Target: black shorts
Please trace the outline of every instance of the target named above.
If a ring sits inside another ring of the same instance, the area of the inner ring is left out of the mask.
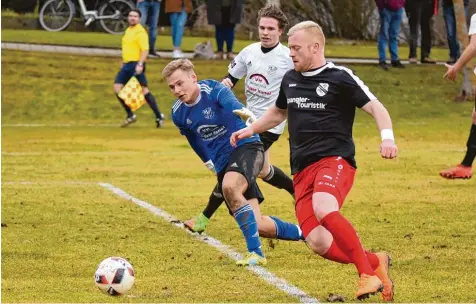
[[[248,200],[256,198],[260,204],[264,199],[260,189],[256,181],[257,176],[262,170],[264,163],[264,151],[262,143],[257,142],[246,144],[237,148],[231,153],[226,169],[222,170],[217,176],[219,188],[222,195],[223,195],[222,184],[224,177],[227,172],[237,172],[243,175],[246,179],[248,183],[248,187],[243,196]]]
[[[281,135],[272,133],[272,132],[267,131],[260,134],[259,135],[264,147],[264,151],[267,151],[272,145],[275,142],[279,139],[280,136]]]

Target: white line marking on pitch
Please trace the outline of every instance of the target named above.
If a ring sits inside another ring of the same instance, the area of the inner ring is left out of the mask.
[[[187,232],[193,237],[215,248],[233,260],[242,259],[242,255],[234,250],[230,247],[222,243],[218,240],[204,233],[202,234],[193,233],[184,227],[181,221],[176,218],[162,209],[152,205],[125,192],[121,189],[107,183],[98,183],[100,186],[105,188],[120,197],[131,201],[137,205],[146,209],[157,216],[159,216],[178,228],[185,230]],[[291,296],[298,298],[301,303],[320,303],[317,299],[308,295],[297,287],[278,277],[264,268],[259,266],[249,266],[247,269],[278,289]]]

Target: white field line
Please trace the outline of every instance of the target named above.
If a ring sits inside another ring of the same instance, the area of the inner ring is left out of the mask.
[[[204,233],[202,234],[193,233],[184,227],[181,221],[176,218],[162,209],[152,205],[149,203],[139,199],[108,183],[99,183],[100,186],[110,191],[116,195],[132,202],[137,205],[146,209],[155,215],[164,219],[172,225],[185,231],[195,238],[215,248],[222,253],[226,255],[231,259],[235,261],[241,259],[242,255],[234,250],[230,247],[222,243],[218,240]],[[297,287],[278,277],[264,268],[259,266],[250,266],[246,268],[257,275],[265,281],[276,288],[293,297],[298,298],[301,303],[320,303],[317,299],[308,295]]]

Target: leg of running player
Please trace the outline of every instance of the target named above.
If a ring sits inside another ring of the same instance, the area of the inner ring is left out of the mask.
[[[248,183],[246,178],[241,173],[230,171],[225,174],[222,185],[223,194],[242,232],[247,244],[248,254],[244,259],[237,262],[238,265],[266,265],[266,260],[262,252],[257,223],[253,210],[244,196],[245,191],[248,189]],[[250,201],[257,201],[257,199],[251,199]]]
[[[337,198],[330,193],[322,192],[315,192],[312,197],[312,203],[315,215],[324,228],[331,233],[336,245],[339,247],[356,267],[360,277],[359,288],[357,292],[357,299],[363,299],[369,297],[370,295],[383,290],[383,283],[377,275],[369,260],[368,256],[363,247],[357,233],[352,225],[340,212],[340,207]],[[379,258],[375,256],[377,263]]]
[[[442,177],[450,179],[461,178],[472,178],[472,164],[476,156],[476,106],[472,113],[472,124],[469,135],[467,143],[467,150],[465,156],[463,160],[460,164],[455,167],[450,168],[446,170],[441,171],[440,174]]]
[[[306,242],[313,252],[328,260],[329,260],[344,264],[348,264],[352,263],[351,259],[335,242],[331,233],[326,228],[321,225],[319,225],[312,230],[306,237]],[[383,252],[375,253],[364,251],[370,263],[372,268],[381,281],[384,283],[384,290],[382,293],[385,301],[393,301],[393,284],[388,275],[388,270],[390,266],[390,259],[389,255]]]
[[[209,220],[224,201],[224,199],[220,192],[219,185],[217,182],[209,197],[209,200],[206,207],[196,218],[187,220],[184,223],[185,227],[186,227],[192,231],[201,233],[205,230],[208,224]]]
[[[258,201],[257,200],[252,202],[250,200],[250,205],[252,208],[257,222],[259,234],[261,237],[270,238],[274,238],[284,240],[297,241],[302,240],[302,233],[298,225],[283,221],[275,216],[270,216],[262,215],[260,209]]]
[[[270,164],[270,154],[269,149],[265,151],[265,160],[263,168],[259,175],[260,178],[267,183],[279,189],[284,189],[294,197],[294,190],[293,183],[292,179],[288,176],[279,168]]]

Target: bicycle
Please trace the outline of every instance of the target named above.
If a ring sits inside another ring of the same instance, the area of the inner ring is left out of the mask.
[[[85,22],[85,26],[89,26],[94,21],[99,20],[102,27],[106,32],[113,34],[122,34],[128,26],[127,15],[131,9],[135,8],[134,4],[127,0],[108,0],[104,1],[96,0],[95,10],[87,10],[84,0],[78,0],[80,9],[80,15]],[[48,0],[40,10],[39,19],[41,25],[46,31],[55,32],[61,31],[68,27],[76,14],[76,7],[71,0]]]

